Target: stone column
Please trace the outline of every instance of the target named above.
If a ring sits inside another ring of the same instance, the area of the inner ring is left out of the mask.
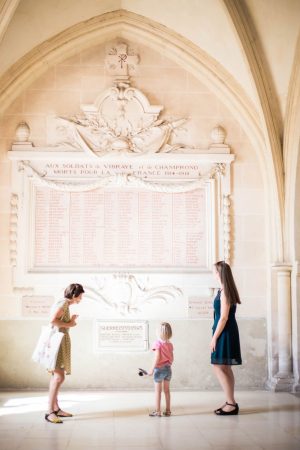
[[[277,274],[277,308],[278,352],[278,371],[276,375],[274,375],[272,386],[275,391],[291,391],[293,386],[292,359],[292,328],[291,305],[291,273],[292,267],[288,265],[275,266]]]
[[[300,261],[295,261],[292,273],[292,292],[291,296],[292,310],[292,342],[293,364],[293,371],[294,381],[293,392],[300,392]]]

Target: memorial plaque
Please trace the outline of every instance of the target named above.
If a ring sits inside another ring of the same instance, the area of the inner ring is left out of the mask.
[[[98,352],[131,352],[148,351],[148,323],[144,321],[106,321],[96,320],[95,337],[95,350]]]
[[[194,269],[207,267],[208,235],[206,194],[205,188],[183,193],[163,193],[124,188],[120,189],[97,189],[86,192],[69,192],[57,191],[44,187],[34,187],[35,205],[35,221],[32,235],[34,252],[32,268],[58,270],[62,268],[68,269],[125,268],[175,268]]]
[[[190,296],[188,298],[189,318],[206,318],[213,319],[213,299],[212,297]]]
[[[32,318],[37,317],[37,318],[44,317],[49,317],[50,311],[52,306],[54,302],[54,298],[50,296],[22,296],[22,317],[28,317]]]
[[[196,162],[184,162],[180,163],[172,162],[162,162],[162,161],[143,163],[131,160],[130,162],[100,162],[59,162],[57,161],[44,163],[40,161],[34,163],[39,172],[44,174],[52,179],[64,177],[65,179],[70,178],[95,178],[129,174],[144,179],[154,179],[158,180],[167,179],[177,179],[181,180],[198,179],[203,172],[209,170],[209,164],[205,168],[205,164]]]

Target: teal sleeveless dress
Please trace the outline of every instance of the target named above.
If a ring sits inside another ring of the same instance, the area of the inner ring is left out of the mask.
[[[217,341],[216,347],[215,351],[211,353],[211,364],[234,365],[241,365],[242,361],[240,347],[239,332],[237,323],[235,317],[236,309],[236,305],[232,305],[229,312],[228,319],[224,328],[222,332]],[[214,334],[217,327],[220,317],[221,309],[221,290],[219,290],[214,300],[214,323],[212,329]]]

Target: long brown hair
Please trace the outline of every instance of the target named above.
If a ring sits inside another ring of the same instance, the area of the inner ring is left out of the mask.
[[[232,273],[230,266],[224,261],[220,261],[216,263],[215,262],[215,267],[220,277],[220,280],[222,284],[224,289],[224,293],[227,300],[228,304],[233,305],[237,304],[241,304],[240,298],[239,295]]]

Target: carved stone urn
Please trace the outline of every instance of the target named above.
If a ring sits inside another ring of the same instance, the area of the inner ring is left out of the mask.
[[[30,134],[30,130],[29,125],[25,122],[23,121],[19,123],[16,129],[15,136],[15,141],[18,142],[28,142]]]

